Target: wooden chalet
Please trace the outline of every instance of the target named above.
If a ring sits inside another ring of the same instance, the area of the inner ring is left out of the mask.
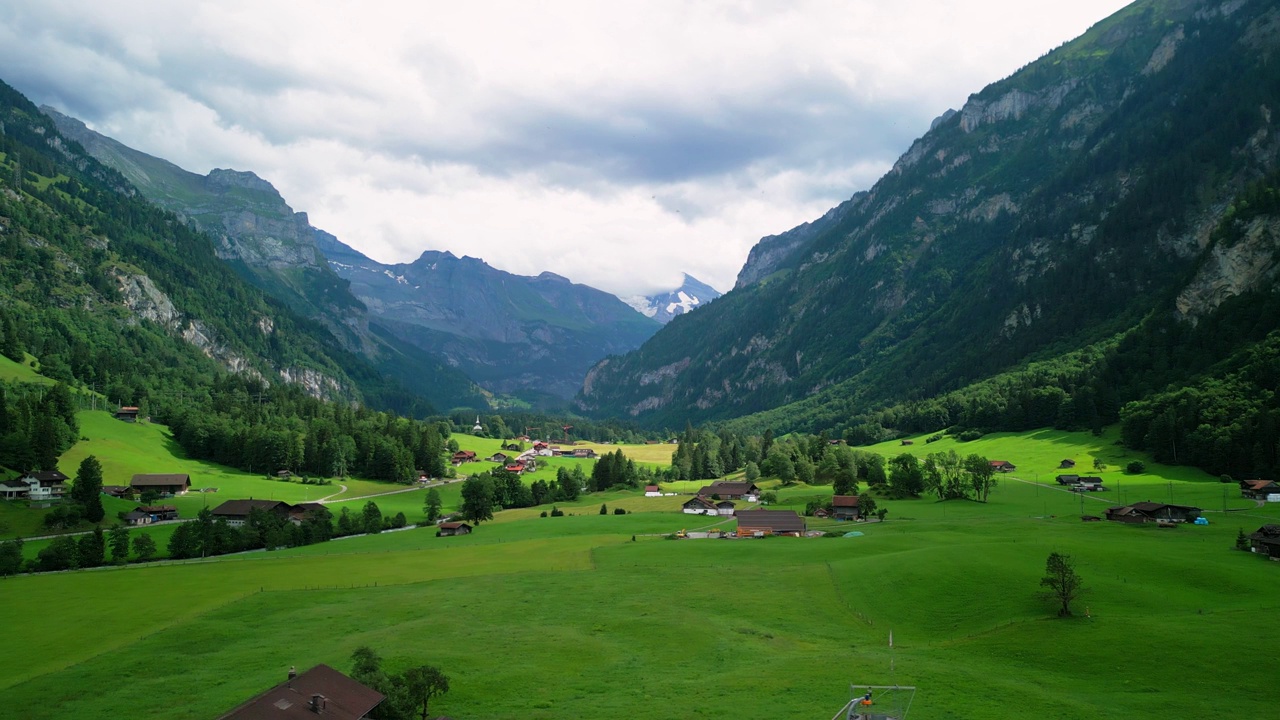
[[[990,464],[993,470],[997,472],[1011,472],[1016,470],[1016,466],[1008,461],[1000,460],[991,460]]]
[[[1056,476],[1056,482],[1060,485],[1068,486],[1069,485],[1074,485],[1079,482],[1080,476],[1076,474],[1061,474]]]
[[[741,511],[736,514],[738,523],[737,532],[737,537],[756,537],[768,535],[783,535],[799,537],[803,535],[807,528],[804,519],[794,511],[784,510],[753,509]]]
[[[150,515],[153,521],[166,521],[179,519],[179,511],[175,506],[169,505],[152,505],[148,506],[139,506],[135,508],[136,512],[144,513]]]
[[[122,406],[115,412],[114,417],[119,420],[127,422],[136,422],[139,414],[139,407],[133,406]]]
[[[295,676],[291,670],[286,681],[244,703],[227,713],[219,716],[218,720],[314,720],[321,717],[330,720],[363,720],[384,700],[385,696],[326,665],[321,664]]]
[[[452,455],[451,459],[452,465],[460,465],[464,463],[476,461],[477,457],[475,451],[462,451],[460,450]]]
[[[190,476],[186,474],[134,474],[131,480],[130,487],[133,491],[140,493],[150,490],[166,495],[177,495],[186,494],[191,488]]]
[[[1075,491],[1090,491],[1088,492],[1103,490],[1103,481],[1101,477],[1093,476],[1079,476],[1074,484]]]
[[[731,516],[735,514],[735,506],[733,502],[726,500],[715,501],[707,497],[697,496],[685,502],[682,506],[682,512],[688,514],[720,515]]]
[[[287,515],[291,522],[295,524],[300,524],[307,519],[310,515],[327,509],[322,503],[314,502],[306,502],[293,505],[287,510]]]
[[[856,495],[834,495],[832,501],[832,513],[835,518],[841,520],[857,520],[861,517],[859,503],[860,498]]]
[[[813,517],[820,519],[828,519],[832,517],[832,511],[824,507],[820,507],[813,511]]]
[[[1273,480],[1253,479],[1240,481],[1241,495],[1245,498],[1267,501],[1280,502],[1280,484]]]
[[[902,440],[901,441],[901,445],[904,446],[910,446],[914,444],[914,440],[904,439]]]
[[[127,486],[109,485],[104,485],[101,489],[102,493],[112,497],[121,498],[132,494],[131,488]]]
[[[67,476],[56,470],[31,472],[14,480],[5,482],[0,488],[0,497],[7,499],[27,499],[35,501],[48,501],[60,499],[65,496]]]
[[[497,452],[485,459],[486,461],[495,463],[506,464],[511,457],[506,454],[501,452]]]
[[[228,525],[235,527],[245,525],[251,513],[255,509],[277,514],[283,517],[288,517],[293,506],[283,501],[244,499],[225,501],[211,511],[215,520],[222,519],[226,521]]]
[[[717,481],[700,489],[697,494],[701,497],[708,497],[717,496],[721,499],[728,500],[745,500],[749,502],[757,502],[759,497],[759,489],[754,483],[746,482]]]
[[[593,449],[587,448],[576,448],[572,450],[572,457],[580,459],[589,459],[597,457],[596,453]]]
[[[438,529],[437,536],[448,536],[465,535],[472,532],[472,526],[464,522],[446,522],[438,524]]]
[[[1201,508],[1190,506],[1185,506],[1151,502],[1141,502],[1128,505],[1108,508],[1106,512],[1106,520],[1129,523],[1188,523],[1194,521],[1202,512]]]
[[[1249,536],[1251,551],[1276,561],[1280,561],[1280,525],[1274,524],[1268,524],[1261,527]]]
[[[1075,461],[1071,459],[1064,459],[1060,462],[1059,469],[1070,469],[1075,467]]]

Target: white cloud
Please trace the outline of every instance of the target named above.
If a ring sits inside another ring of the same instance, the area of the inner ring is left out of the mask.
[[[188,3],[17,0],[0,9],[0,74],[37,101],[53,104],[123,142],[201,173],[218,166],[254,171],[277,186],[293,206],[347,243],[382,261],[409,261],[428,248],[481,257],[498,267],[527,275],[547,270],[621,294],[668,289],[685,271],[727,290],[755,240],[816,217],[877,178],[937,114],[1072,37],[1124,4],[1121,0],[1083,0],[1068,4],[868,0],[757,2],[356,3],[345,0],[282,2],[228,0]]]

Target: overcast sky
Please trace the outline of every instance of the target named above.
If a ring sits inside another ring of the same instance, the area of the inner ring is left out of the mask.
[[[381,262],[409,262],[428,248],[477,257],[513,273],[550,271],[622,295],[674,288],[683,270],[726,292],[756,240],[810,220],[876,181],[940,113],[1070,39],[1126,4],[1123,0],[1075,0],[1071,2],[900,0],[689,2],[596,0],[579,2],[184,1],[8,0],[0,6],[0,77],[39,103],[48,103],[128,145],[203,174],[214,168],[252,170],[275,185],[294,209],[308,212],[312,223]]]

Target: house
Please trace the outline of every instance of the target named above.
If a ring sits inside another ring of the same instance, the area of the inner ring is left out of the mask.
[[[735,505],[732,501],[722,500],[715,503],[717,510],[717,514],[721,516],[735,516]]]
[[[991,460],[990,464],[993,470],[997,472],[1011,472],[1016,470],[1016,466],[1008,461],[998,460]]]
[[[1080,476],[1073,474],[1056,475],[1056,480],[1059,485],[1074,485],[1078,483],[1080,479]]]
[[[149,506],[142,506],[136,507],[134,512],[144,513],[150,516],[153,522],[175,520],[179,518],[179,512],[175,506],[167,505],[153,505]]]
[[[757,502],[759,497],[759,489],[754,483],[746,482],[717,481],[700,489],[697,494],[703,497],[717,496],[721,499],[732,500],[745,500],[749,502]]]
[[[472,532],[472,526],[464,522],[446,522],[438,524],[438,528],[437,536],[446,536],[465,535]]]
[[[1070,469],[1075,467],[1075,461],[1071,459],[1065,459],[1060,462],[1059,469]]]
[[[525,471],[525,467],[523,463],[515,463],[504,466],[505,471],[517,474],[523,473]]]
[[[139,408],[135,406],[122,406],[115,412],[114,417],[117,419],[127,422],[136,422],[139,414]]]
[[[451,461],[453,465],[457,466],[464,463],[476,461],[476,453],[473,451],[461,451],[461,450],[453,454]]]
[[[1280,502],[1280,484],[1271,480],[1254,479],[1240,481],[1241,495],[1246,498],[1271,502]]]
[[[904,439],[902,440],[901,441],[901,445],[904,446],[909,446],[914,444],[913,440]]]
[[[859,506],[859,496],[853,495],[834,495],[832,501],[832,512],[835,518],[841,520],[857,520],[861,517]]]
[[[707,515],[718,514],[718,509],[715,502],[707,498],[698,495],[682,504],[682,512],[686,514],[703,514]]]
[[[314,502],[304,502],[290,507],[287,512],[289,520],[296,525],[302,524],[310,514],[326,509],[322,503]]]
[[[1074,486],[1074,490],[1082,492],[1086,491],[1090,492],[1104,490],[1102,477],[1092,476],[1079,476]]]
[[[127,486],[109,485],[104,485],[101,489],[102,493],[112,497],[122,498],[124,496],[132,494],[131,488]]]
[[[59,499],[65,495],[66,487],[64,483],[68,478],[58,470],[52,470],[27,473],[16,480],[5,483],[5,497],[11,499],[24,497],[34,501],[45,501]],[[25,487],[25,493],[21,492]]]
[[[312,720],[317,717],[329,720],[362,720],[384,700],[385,696],[326,665],[320,664],[301,674],[296,674],[291,670],[286,681],[244,703],[231,711],[219,717],[219,720]]]
[[[130,486],[133,491],[140,493],[148,491],[154,491],[164,495],[178,495],[187,493],[191,486],[189,475],[185,474],[134,474],[131,480]]]
[[[1255,553],[1263,555],[1273,560],[1280,561],[1280,525],[1274,524],[1268,524],[1261,527],[1249,536],[1250,544],[1250,550]]]
[[[1106,512],[1107,520],[1129,523],[1146,523],[1150,522],[1165,523],[1185,523],[1194,521],[1201,513],[1201,509],[1193,506],[1186,506],[1149,502],[1140,502],[1126,506],[1109,508]]]
[[[283,501],[266,500],[243,499],[225,501],[211,511],[215,520],[224,519],[231,527],[239,527],[246,523],[252,511],[256,509],[277,514],[283,517],[288,516],[292,508],[290,504]]]
[[[504,464],[511,458],[506,453],[498,452],[485,459],[486,461]]]
[[[572,457],[583,459],[583,458],[588,459],[597,457],[596,453],[593,449],[585,448],[575,448],[572,452]]]
[[[122,517],[124,523],[131,526],[139,526],[152,523],[155,520],[148,514],[135,510],[124,514]]]
[[[829,519],[833,513],[825,507],[821,507],[814,510],[813,515],[815,518],[822,519]]]
[[[30,486],[25,482],[19,479],[0,481],[0,499],[9,500],[14,500],[26,498],[30,491]]]
[[[800,537],[806,530],[805,520],[794,511],[786,510],[755,509],[737,512],[738,527],[737,532],[738,537],[757,537],[767,535],[786,535]]]
[[[662,493],[658,485],[646,485],[644,489],[644,493],[645,497],[661,497]]]
[[[282,480],[289,480],[293,475],[291,471],[286,469],[287,470],[280,470],[275,473],[277,479]]]

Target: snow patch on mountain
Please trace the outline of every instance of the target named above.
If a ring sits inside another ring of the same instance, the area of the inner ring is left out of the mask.
[[[719,297],[721,293],[689,275],[684,273],[682,285],[674,290],[649,296],[632,296],[621,299],[642,314],[665,324],[675,317],[688,312]]]

